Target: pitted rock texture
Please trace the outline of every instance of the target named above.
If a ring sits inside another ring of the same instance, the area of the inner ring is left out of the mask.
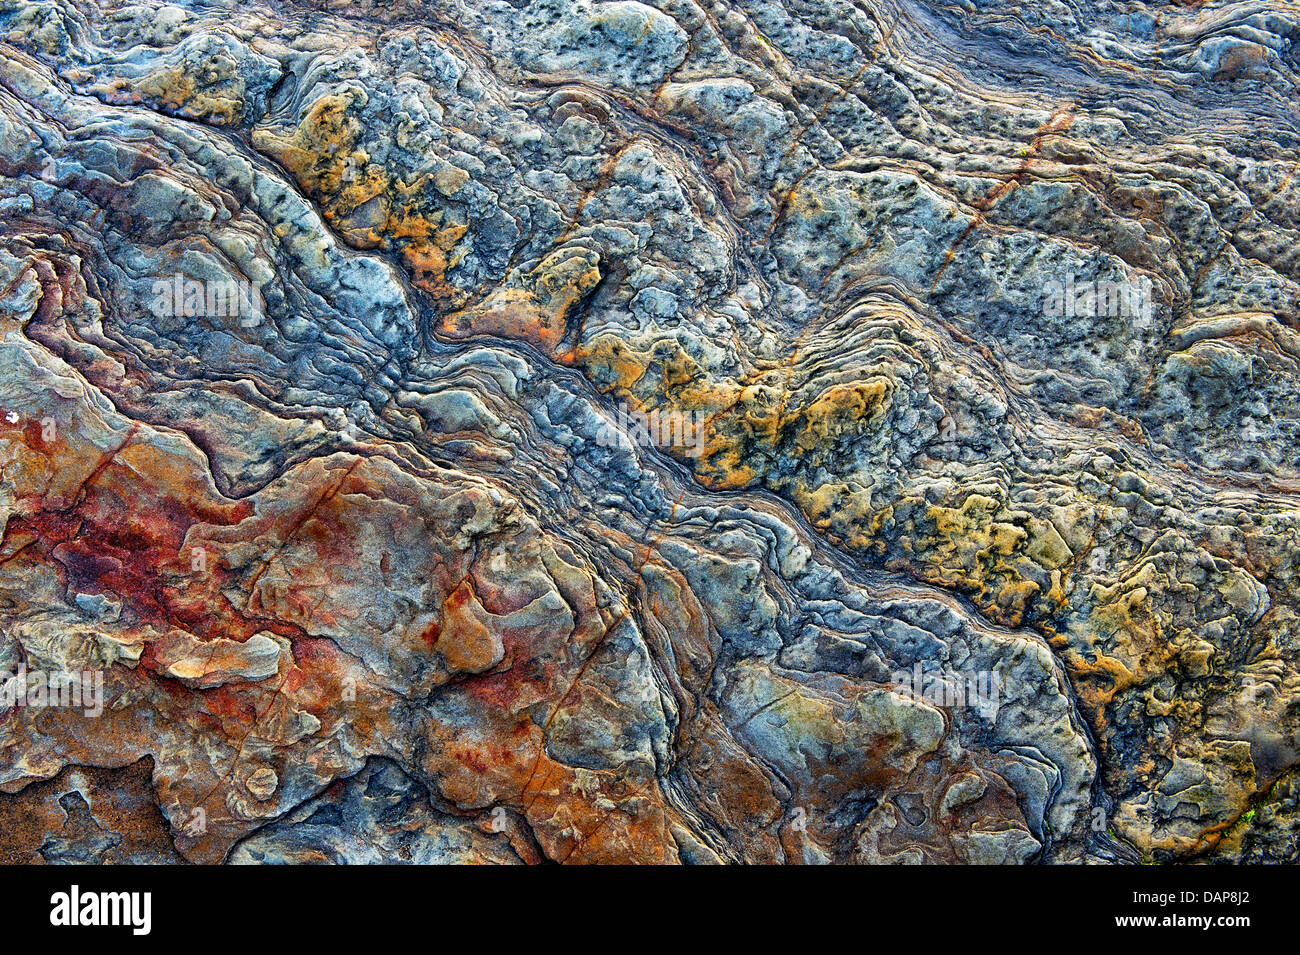
[[[100,708],[7,697],[0,720],[0,842],[8,862],[939,863],[1297,861],[1300,820],[1300,138],[1296,133],[1300,9],[1295,4],[876,0],[437,0],[120,4],[91,0],[0,0],[0,666],[8,674],[75,674]]]

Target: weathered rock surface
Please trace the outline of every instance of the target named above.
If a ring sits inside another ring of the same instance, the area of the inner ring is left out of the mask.
[[[904,862],[1297,861],[1300,820],[1300,141],[1295,130],[1300,13],[1292,4],[1083,1],[1068,5],[826,0],[151,2],[0,0],[0,670],[78,676],[78,706],[10,694],[0,705],[0,832],[8,862]]]

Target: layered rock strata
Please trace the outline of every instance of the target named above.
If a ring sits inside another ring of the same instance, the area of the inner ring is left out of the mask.
[[[1296,861],[1300,748],[1300,144],[1295,125],[1300,14],[1292,4],[859,0],[137,3],[1,0],[0,17],[0,667],[12,676],[0,720],[0,829],[8,862],[962,862]]]

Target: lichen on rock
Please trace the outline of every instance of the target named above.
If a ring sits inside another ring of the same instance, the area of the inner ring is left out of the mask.
[[[843,863],[1296,862],[1300,751],[1300,145],[1294,125],[1300,20],[1256,3],[899,4],[888,0],[593,0],[138,3],[9,0],[0,7],[0,822],[10,862]]]

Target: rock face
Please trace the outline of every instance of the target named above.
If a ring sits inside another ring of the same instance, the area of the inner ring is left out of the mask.
[[[1291,4],[877,0],[258,0],[122,4],[100,0],[2,0],[0,15],[0,814],[5,862],[648,862],[653,863],[1296,861],[1300,831],[1300,70],[1300,15]]]

